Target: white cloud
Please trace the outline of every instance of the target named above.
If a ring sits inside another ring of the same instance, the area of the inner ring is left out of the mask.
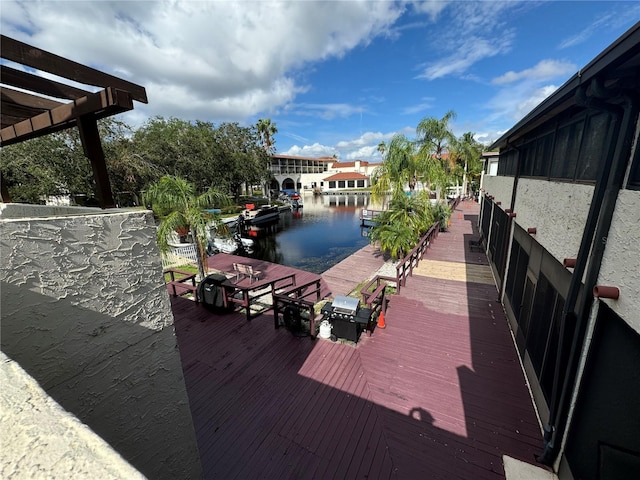
[[[460,75],[467,71],[470,67],[482,59],[494,56],[508,51],[511,43],[511,35],[505,35],[498,38],[467,37],[459,46],[453,54],[434,63],[427,67],[423,71],[417,78],[423,78],[429,80],[434,80],[449,75]]]
[[[518,2],[454,2],[448,5],[446,28],[438,29],[434,34],[430,43],[433,49],[444,53],[440,59],[420,67],[421,72],[416,78],[433,80],[450,75],[462,75],[472,66],[483,59],[508,52],[511,48],[514,34],[512,29],[505,26],[505,12],[509,9],[516,7]]]
[[[297,145],[293,146],[284,152],[278,152],[285,155],[299,156],[312,157],[330,157],[339,152],[335,148],[317,143],[315,143],[311,145],[306,145],[301,147]]]
[[[500,76],[493,79],[492,83],[496,85],[502,85],[522,81],[534,82],[570,76],[577,71],[577,66],[573,63],[557,60],[547,59],[541,61],[533,67],[519,72],[509,71]]]
[[[516,122],[520,120],[555,91],[559,87],[554,82],[564,83],[567,78],[577,71],[577,67],[571,62],[550,59],[546,59],[529,68],[517,72],[509,71],[493,79],[491,83],[501,88],[487,103],[487,108],[493,112],[487,118],[488,123],[509,121]]]
[[[560,42],[558,48],[562,49],[574,47],[585,42],[590,38],[600,32],[607,32],[620,29],[624,26],[631,26],[635,20],[640,16],[640,5],[633,2],[623,2],[622,6],[612,4],[613,10],[605,14],[600,13],[598,17],[592,23],[582,30],[571,36],[566,38]]]
[[[336,148],[344,150],[348,150],[356,148],[361,148],[365,146],[374,146],[376,149],[380,142],[389,140],[393,137],[393,133],[388,133],[384,134],[380,132],[366,132],[359,137],[349,140],[344,140],[337,143]]]
[[[411,115],[423,112],[432,108],[434,104],[435,99],[431,97],[425,97],[420,99],[420,103],[413,104],[410,106],[406,107],[402,110],[402,114],[407,115]]]
[[[290,104],[287,108],[297,115],[310,116],[329,120],[337,117],[346,118],[354,114],[360,114],[366,111],[364,107],[342,103],[330,104],[312,104],[304,103],[302,104]]]
[[[520,120],[556,90],[559,87],[555,85],[547,85],[539,86],[528,83],[523,83],[519,85],[513,85],[508,88],[502,90],[497,94],[488,102],[487,106],[492,112],[487,118],[488,125],[493,121],[499,121],[503,124],[505,119],[514,123]]]
[[[378,35],[384,35],[401,14],[403,6],[390,2],[205,2],[167,0],[163,1],[93,2],[3,2],[2,33],[40,48],[128,79],[146,87],[151,103],[144,109],[151,115],[199,117],[208,120],[237,120],[287,104],[306,88],[297,81],[298,72],[309,63],[342,56],[355,47],[367,44]],[[345,110],[336,105],[324,109],[325,115],[344,115]]]
[[[285,152],[279,152],[286,155],[318,157],[336,155],[341,161],[347,161],[362,160],[372,162],[378,162],[382,159],[377,149],[381,141],[387,142],[393,137],[396,132],[383,133],[381,132],[367,132],[357,137],[345,140],[338,141],[334,146],[330,146],[317,143],[311,145],[301,146],[295,145]],[[406,127],[403,131],[412,131],[415,135],[415,128]]]
[[[531,111],[549,96],[557,90],[558,86],[554,85],[546,85],[533,90],[528,96],[521,99],[521,101],[516,104],[513,114],[515,119],[519,120]]]
[[[343,161],[344,160],[353,161],[358,160],[362,160],[370,162],[379,162],[382,160],[380,152],[377,150],[377,146],[369,146],[364,146],[358,149],[349,152],[345,155],[341,157]]]
[[[413,8],[417,13],[426,14],[433,20],[445,9],[450,2],[441,0],[422,0],[418,1],[412,1],[411,4]]]

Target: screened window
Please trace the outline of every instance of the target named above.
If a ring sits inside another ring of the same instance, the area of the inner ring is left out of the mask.
[[[600,163],[604,161],[609,152],[609,148],[611,137],[612,117],[607,113],[600,113],[589,118],[585,132],[585,138],[583,147],[581,150],[576,173],[576,179],[583,180],[591,180],[595,181]]]
[[[501,153],[498,171],[500,175],[510,176],[518,173],[523,176],[562,179],[573,181],[592,182],[596,180],[599,167],[612,152],[618,122],[613,114],[606,112],[588,112],[580,108],[575,108],[562,116],[548,122],[530,133],[529,137],[515,148]],[[640,167],[636,167],[633,178],[635,182],[640,183],[637,178],[640,174]]]
[[[552,158],[553,148],[554,132],[550,132],[536,141],[536,159],[535,159],[533,175],[538,176],[547,177]]]
[[[507,283],[505,292],[510,302],[516,321],[520,321],[520,312],[525,284],[527,269],[529,261],[529,255],[514,238],[511,256]]]
[[[334,181],[329,181],[329,188],[331,189],[335,189],[336,187],[336,182]]]
[[[347,182],[347,186],[350,188],[354,188],[355,186],[355,182],[354,180],[350,180]]]
[[[550,174],[551,178],[573,178],[574,176],[582,138],[584,126],[584,118],[579,121],[575,121],[559,128],[557,133]]]

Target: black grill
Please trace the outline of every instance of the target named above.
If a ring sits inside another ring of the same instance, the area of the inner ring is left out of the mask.
[[[338,338],[343,338],[357,343],[360,334],[364,328],[366,328],[370,321],[372,313],[371,309],[365,308],[359,308],[359,299],[343,296],[337,296],[333,302],[325,304],[321,310],[324,319],[328,319],[332,326],[332,335]]]

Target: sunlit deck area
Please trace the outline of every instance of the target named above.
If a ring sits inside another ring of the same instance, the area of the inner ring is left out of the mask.
[[[371,338],[363,334],[357,346],[322,339],[298,338],[283,328],[275,330],[272,311],[247,321],[243,311],[219,316],[185,298],[172,298],[176,333],[205,477],[226,479],[277,478],[504,479],[503,454],[531,463],[541,444],[540,430],[496,290],[484,275],[489,269],[484,254],[469,251],[468,239],[476,237],[478,204],[463,201],[454,214],[449,232],[441,232],[424,258],[440,262],[435,266],[423,261],[398,296],[391,295],[384,329],[376,328]],[[370,262],[369,270],[374,273],[383,260],[368,247],[334,270],[326,285],[339,285],[341,296],[349,288],[338,272],[349,272],[348,261]],[[351,275],[354,286],[366,279]],[[472,264],[467,278],[464,263]],[[445,262],[456,264],[448,270]]]

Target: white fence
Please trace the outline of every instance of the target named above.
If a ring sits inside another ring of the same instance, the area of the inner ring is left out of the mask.
[[[162,254],[162,261],[163,269],[172,268],[188,264],[197,264],[197,254],[194,244],[186,244],[185,246],[179,247],[173,247],[165,253]]]

